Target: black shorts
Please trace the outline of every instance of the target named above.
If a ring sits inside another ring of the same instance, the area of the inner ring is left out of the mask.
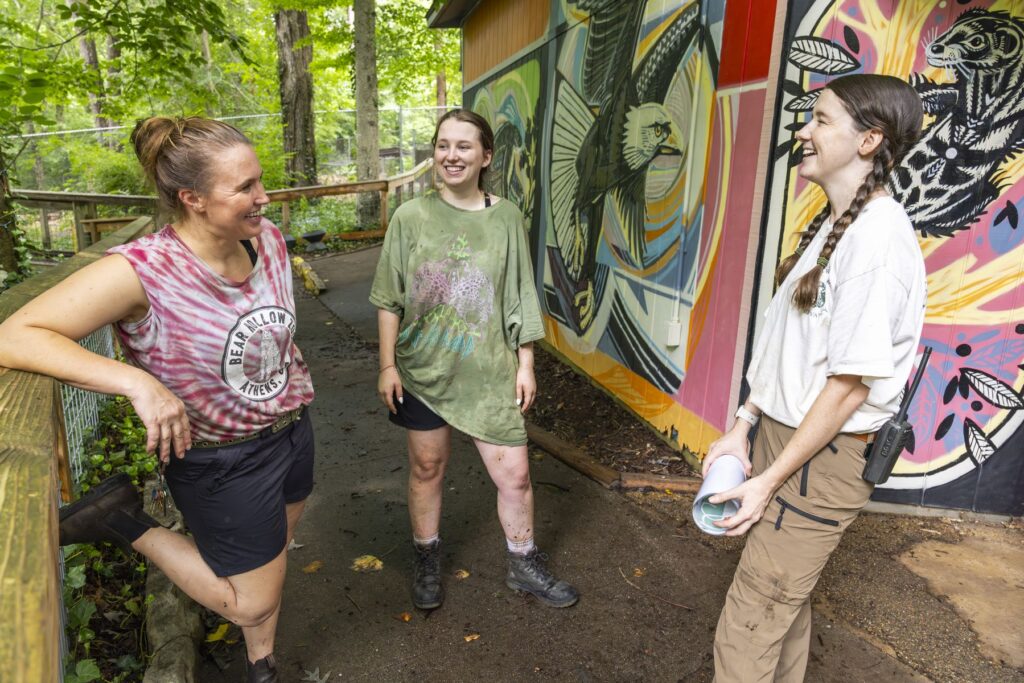
[[[172,458],[164,473],[174,501],[181,513],[202,557],[218,577],[225,577],[243,573],[267,564],[285,549],[287,538],[286,505],[306,500],[313,487],[314,438],[311,420],[306,408],[300,419],[278,432],[236,445],[222,447],[194,448],[186,452],[184,459]]]
[[[403,403],[396,403],[397,413],[388,412],[389,420],[393,423],[410,430],[425,431],[436,429],[448,425],[446,421],[435,413],[421,401],[407,391],[403,391]]]

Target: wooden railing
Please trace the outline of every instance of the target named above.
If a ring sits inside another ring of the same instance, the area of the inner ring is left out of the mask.
[[[18,189],[12,189],[11,196],[20,205],[25,208],[39,209],[44,248],[49,249],[49,213],[53,211],[73,211],[76,243],[79,251],[99,241],[103,233],[119,228],[132,221],[136,217],[111,219],[99,218],[97,214],[97,206],[118,206],[144,208],[147,215],[155,215],[157,209],[156,198],[152,196],[138,195],[122,195],[56,192]]]
[[[395,191],[398,205],[403,201],[403,189],[409,187],[410,195],[414,194],[417,182],[422,188],[433,182],[431,173],[433,165],[433,159],[426,159],[408,172],[384,179],[372,181],[365,181],[282,189],[267,192],[271,202],[282,202],[282,219],[280,227],[287,234],[290,230],[290,202],[302,199],[330,196],[336,196],[366,192],[379,192],[381,196],[380,226],[378,230],[367,230],[343,233],[346,237],[355,239],[382,236],[387,229],[388,221],[388,203],[390,193]]]
[[[62,615],[58,535],[58,490],[66,501],[70,495],[71,485],[60,383],[48,377],[0,368],[0,658],[3,681],[31,683],[60,680],[61,661],[60,634]],[[79,269],[103,256],[105,249],[128,241],[152,229],[153,218],[142,217],[60,264],[8,290],[0,296],[0,323],[36,296]]]
[[[73,210],[77,246],[81,249],[98,241],[104,233],[122,227],[131,218],[98,218],[97,206],[142,207],[148,215],[157,212],[156,198],[152,196],[73,193],[12,189],[12,198],[21,206],[40,210],[43,235],[48,235],[48,212]],[[426,159],[409,171],[385,179],[273,190],[267,192],[271,202],[282,203],[281,230],[287,234],[291,226],[291,202],[300,199],[374,192],[381,193],[380,230],[368,230],[345,233],[346,238],[355,239],[382,236],[388,225],[388,202],[391,192],[395,193],[399,205],[402,201],[406,190],[412,197],[417,185],[422,189],[432,184],[432,159]]]

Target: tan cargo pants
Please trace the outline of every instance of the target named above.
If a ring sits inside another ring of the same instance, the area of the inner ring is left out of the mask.
[[[874,487],[861,478],[867,444],[853,436],[840,434],[777,489],[762,519],[752,527],[717,626],[714,648],[715,683],[802,682],[809,654],[811,623],[810,595],[827,560],[847,528],[866,503]],[[754,443],[752,463],[754,474],[763,472],[780,453],[795,430],[764,416]]]

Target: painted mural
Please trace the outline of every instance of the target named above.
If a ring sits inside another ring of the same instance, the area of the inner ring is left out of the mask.
[[[744,342],[739,303],[730,305],[719,321],[708,317],[716,298],[739,302],[744,278],[717,280],[726,227],[717,194],[706,207],[710,168],[716,192],[725,188],[721,175],[738,123],[734,101],[727,98],[724,119],[716,88],[725,12],[725,2],[621,2],[617,0],[554,1],[547,43],[467,88],[465,102],[496,126],[495,191],[519,202],[530,219],[533,254],[550,344],[676,444],[698,452],[719,435],[726,421],[735,360]],[[710,395],[705,384],[686,387],[689,367],[699,366],[699,382],[706,382],[712,369],[723,390]],[[742,233],[744,254],[750,225],[737,224],[733,230]],[[752,102],[753,124],[760,127],[761,111]]]
[[[905,206],[918,232],[928,271],[929,300],[922,343],[935,349],[919,393],[910,407],[915,436],[888,483],[874,494],[879,500],[1017,514],[1024,512],[1024,229],[1017,229],[1024,196],[1024,7],[1021,3],[914,0],[820,0],[791,3],[780,80],[772,211],[766,222],[770,254],[788,254],[795,245],[795,235],[824,204],[823,194],[796,177],[793,133],[807,118],[820,88],[833,76],[855,72],[885,73],[907,79],[921,95],[926,114],[924,134],[892,181],[891,191]],[[775,262],[767,258],[764,279]]]
[[[755,276],[751,219],[758,149],[767,89],[767,57],[754,69],[745,60],[752,30],[770,37],[771,12],[758,12],[754,2],[736,0],[731,35],[724,0],[686,1],[551,0],[547,39],[506,59],[495,71],[468,85],[464,101],[495,125],[494,190],[520,204],[527,216],[549,344],[676,445],[699,455],[720,435],[734,409],[750,314],[748,304]],[[731,44],[731,57],[723,61],[723,42]]]

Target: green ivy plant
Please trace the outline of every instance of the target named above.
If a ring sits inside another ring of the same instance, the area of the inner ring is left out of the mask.
[[[113,683],[124,683],[141,680],[147,661],[144,643],[134,632],[143,623],[145,610],[153,596],[143,594],[147,567],[137,556],[129,556],[115,546],[75,545],[66,549],[63,594],[66,609],[69,650],[65,663],[64,679],[66,683],[88,683],[101,680]],[[80,483],[83,493],[107,477],[120,472],[126,472],[137,486],[158,467],[156,457],[145,452],[146,438],[145,428],[127,399],[118,396],[102,406],[95,435],[86,450],[87,455]],[[125,652],[117,647],[118,657],[104,656],[97,652],[100,643],[109,643],[112,633],[122,633],[137,646],[136,652]]]

